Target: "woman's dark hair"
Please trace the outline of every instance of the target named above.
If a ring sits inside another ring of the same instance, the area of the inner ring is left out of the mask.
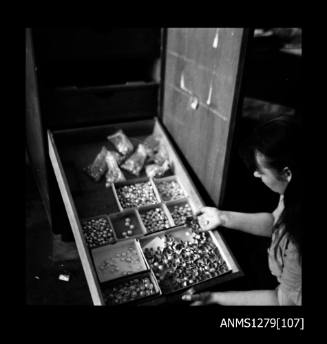
[[[280,219],[285,225],[287,231],[297,246],[302,256],[303,230],[302,212],[303,180],[303,173],[302,162],[303,152],[302,143],[303,139],[302,134],[301,123],[297,121],[291,115],[285,115],[281,116],[277,116],[272,119],[261,123],[255,128],[253,133],[241,147],[240,152],[246,164],[253,172],[257,167],[255,152],[259,152],[265,156],[265,160],[267,167],[275,171],[277,176],[282,172],[285,167],[289,168],[292,174],[292,178],[286,189],[284,196],[284,203],[285,207]]]

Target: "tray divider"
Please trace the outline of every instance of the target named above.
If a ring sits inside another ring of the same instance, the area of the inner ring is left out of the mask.
[[[144,235],[148,233],[146,228],[144,224],[140,215],[139,210],[140,209],[136,208],[135,209],[136,216],[140,224],[141,229]]]
[[[139,240],[135,240],[136,242],[137,249],[139,253],[144,261],[147,268],[147,270],[148,270],[152,271],[150,266],[145,256],[140,243]]]
[[[164,203],[162,203],[162,207],[166,216],[167,216],[169,222],[171,226],[171,227],[175,227],[175,223],[169,210],[166,204]]]
[[[154,181],[153,178],[149,178],[150,181],[154,191],[156,197],[158,201],[158,203],[161,203],[162,202],[161,197],[158,191]]]
[[[111,186],[113,193],[113,194],[118,205],[120,211],[123,211],[124,209],[122,207],[117,194],[116,188],[114,183],[112,183]]]

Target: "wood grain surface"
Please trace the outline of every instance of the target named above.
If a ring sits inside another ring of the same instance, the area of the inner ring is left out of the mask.
[[[173,137],[182,152],[215,204],[219,204],[227,155],[229,154],[229,137],[232,133],[233,113],[233,106],[236,100],[237,77],[238,77],[243,36],[243,29],[193,28],[188,29],[182,28],[168,29],[167,38],[165,74],[163,120],[165,126]],[[192,108],[191,103],[194,96],[198,103],[198,108]]]

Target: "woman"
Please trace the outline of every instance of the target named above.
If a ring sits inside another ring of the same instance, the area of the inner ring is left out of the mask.
[[[277,117],[257,127],[243,152],[243,156],[249,167],[253,169],[255,178],[260,178],[263,183],[274,192],[281,194],[278,206],[273,213],[257,213],[251,214],[220,210],[210,207],[202,208],[199,215],[199,223],[204,230],[210,230],[219,226],[239,230],[256,235],[271,237],[271,244],[268,250],[269,266],[272,274],[276,276],[279,283],[278,288],[271,290],[259,290],[220,292],[205,293],[192,296],[186,294],[183,298],[187,300],[201,300],[192,304],[200,304],[217,303],[223,305],[302,305],[302,230],[301,211],[303,182],[302,177],[301,159],[303,152],[301,148],[301,138],[299,126],[290,116],[285,117]]]

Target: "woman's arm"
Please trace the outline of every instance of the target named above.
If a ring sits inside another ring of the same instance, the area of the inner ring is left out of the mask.
[[[250,291],[239,291],[217,292],[212,293],[213,303],[217,303],[223,305],[243,305],[247,306],[254,305],[279,305],[278,300],[277,294],[275,290],[254,290]]]
[[[246,213],[227,211],[221,211],[216,208],[212,207],[205,207],[200,210],[199,222],[202,228],[206,230],[210,230],[215,228],[219,226],[223,226],[227,228],[235,229],[259,236],[271,237],[274,220],[274,216],[270,213]]]
[[[222,216],[225,217],[225,227],[230,228],[236,229],[241,231],[260,236],[271,237],[274,220],[273,214],[267,213],[245,213],[226,211],[222,211]]]
[[[203,293],[203,299],[200,294],[182,296],[184,300],[193,301],[191,300],[198,300],[191,305],[197,305],[218,304],[228,306],[249,306],[272,305],[279,305],[277,294],[276,290],[254,290],[250,291],[237,291],[221,292]]]

